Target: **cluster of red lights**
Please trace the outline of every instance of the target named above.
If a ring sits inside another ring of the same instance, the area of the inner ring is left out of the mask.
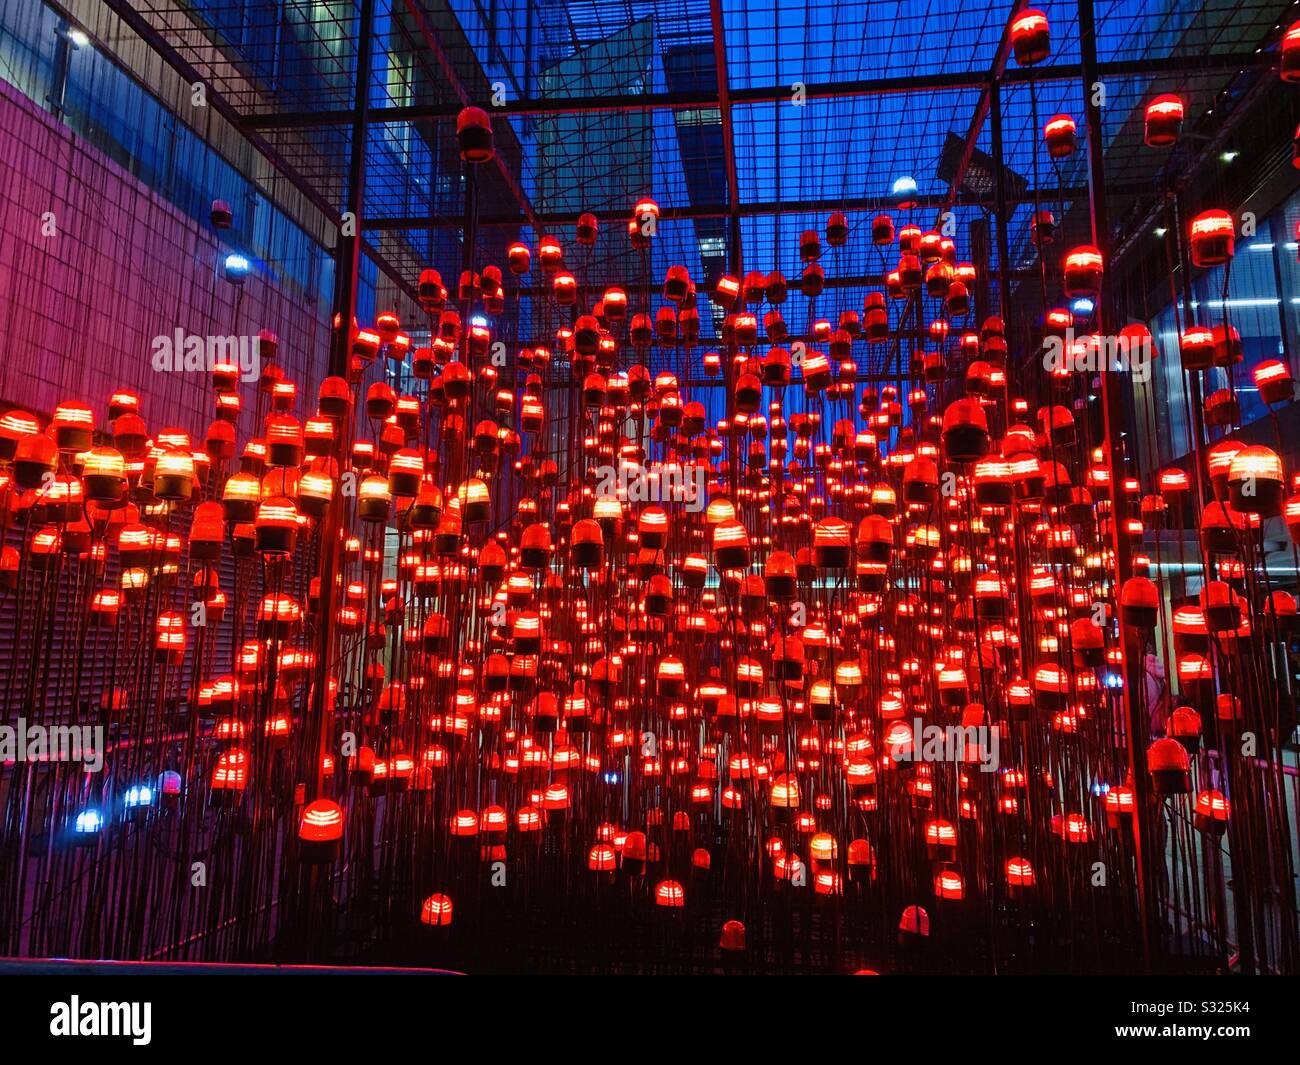
[[[850,924],[886,921],[907,941],[1017,905],[1037,920],[1086,892],[1091,861],[1108,861],[1133,914],[1194,869],[1223,928],[1223,868],[1176,844],[1178,819],[1209,840],[1231,839],[1233,875],[1284,866],[1291,844],[1275,780],[1292,717],[1283,679],[1261,664],[1283,657],[1297,610],[1262,536],[1277,515],[1300,537],[1300,491],[1272,448],[1233,440],[1233,385],[1207,394],[1198,463],[1141,482],[1083,412],[1096,375],[1061,372],[1018,386],[1036,356],[999,316],[972,319],[976,266],[958,261],[952,240],[883,212],[870,221],[870,241],[898,256],[884,288],[833,321],[816,317],[823,252],[852,238],[844,213],[800,237],[801,278],[792,284],[778,271],[723,278],[706,297],[682,265],[667,270],[657,310],[634,283],[593,293],[555,235],[510,246],[504,263],[464,271],[451,292],[433,269],[418,280],[430,341],[417,347],[394,313],[351,331],[351,367],[308,400],[279,369],[271,337],[251,412],[231,366],[214,369],[215,419],[203,435],[167,425],[125,391],[110,398],[105,423],[84,402],[63,402],[48,421],[17,409],[0,417],[0,491],[11,542],[0,557],[0,590],[28,603],[36,650],[55,653],[38,625],[57,615],[61,648],[104,657],[102,689],[88,693],[121,742],[99,781],[68,779],[59,817],[102,810],[93,840],[106,855],[124,831],[114,813],[132,782],[155,788],[149,818],[182,808],[253,809],[285,836],[264,852],[287,866],[336,869],[372,852],[382,831],[407,833],[429,857],[408,867],[414,923],[451,929],[488,868],[554,852],[550,875],[614,890],[619,904],[687,911],[697,891],[723,903],[713,941],[738,954],[767,903],[804,892]],[[1227,319],[1186,323],[1178,346],[1184,371],[1206,377],[1241,360],[1240,338]],[[512,286],[540,274],[539,333],[503,365],[490,354]],[[1102,304],[1106,262],[1096,247],[1073,247],[1044,267],[1061,295]],[[1226,263],[1234,253],[1233,218],[1215,210],[1193,219],[1185,239],[1197,267]],[[1188,562],[1182,538],[1160,539],[1187,516],[1199,533],[1200,594],[1171,605],[1164,564]],[[603,471],[669,480],[702,474],[703,497],[602,491]],[[1026,10],[1010,30],[1016,61],[1033,66],[1051,53],[1047,18]],[[859,371],[858,360],[908,344],[907,315],[923,339],[894,384]],[[1184,105],[1163,95],[1146,107],[1146,143],[1164,147],[1178,140]],[[488,116],[468,108],[457,128],[468,165],[492,159]],[[1037,338],[1101,332],[1098,315],[1056,307]],[[1288,367],[1271,360],[1254,371],[1266,403],[1291,400]],[[1157,723],[1144,682],[1162,663],[1174,687],[1170,714]],[[1051,158],[1075,151],[1075,121],[1058,114],[1043,129]],[[626,225],[635,247],[653,243],[659,207],[643,200]],[[935,757],[916,725],[960,728],[956,754]],[[794,337],[783,310],[796,293],[813,301],[808,334]],[[717,350],[702,351],[701,300],[720,308]],[[726,414],[712,421],[692,387],[725,389]],[[180,744],[131,745],[184,721]],[[1294,29],[1283,47],[1283,76],[1298,75]],[[683,371],[650,372],[650,352],[670,353]],[[583,214],[573,240],[595,243],[598,219]],[[57,701],[70,689],[23,667]],[[688,364],[717,383],[688,384]]]

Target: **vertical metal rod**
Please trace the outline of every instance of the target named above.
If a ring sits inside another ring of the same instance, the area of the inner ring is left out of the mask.
[[[1011,25],[1028,5],[1028,0],[1013,0],[994,58],[983,85],[964,140],[962,151],[951,179],[948,192],[940,208],[940,218],[955,205],[978,143],[979,136],[992,103],[993,93],[1004,76],[1011,51]],[[1000,167],[1002,160],[1000,156],[995,156]]]
[[[1292,353],[1287,316],[1287,297],[1280,264],[1280,258],[1285,241],[1281,235],[1273,235],[1274,246],[1270,256],[1273,276],[1278,299],[1279,334],[1282,358],[1293,374],[1296,368]]]
[[[742,279],[739,213],[739,189],[727,59],[722,7],[722,0],[710,0],[709,6],[714,45],[714,53],[718,100],[727,188],[727,206],[731,223],[729,236],[731,267],[734,276]]]
[[[351,221],[352,226],[341,226],[336,246],[333,308],[338,326],[333,333],[329,365],[330,375],[346,377],[351,353],[351,326],[356,314],[361,243],[360,239],[369,97],[369,79],[373,46],[373,24],[374,0],[360,0],[358,42],[354,91],[354,103],[348,175],[346,189],[345,221]]]
[[[1122,698],[1128,744],[1128,768],[1135,794],[1133,834],[1143,960],[1148,972],[1151,968],[1153,923],[1149,903],[1151,872],[1147,847],[1151,838],[1151,791],[1142,755],[1148,730],[1144,729],[1138,692],[1144,682],[1142,658],[1145,649],[1130,637],[1121,619],[1121,642],[1125,668]],[[1077,5],[1087,141],[1088,183],[1092,241],[1107,263],[1111,240],[1106,201],[1103,125],[1094,87],[1097,80],[1096,36],[1093,0],[1078,0]],[[1103,398],[1104,446],[1111,487],[1111,524],[1115,565],[1113,594],[1117,603],[1124,583],[1132,574],[1132,553],[1125,531],[1127,504],[1124,489],[1125,467],[1120,428],[1126,421],[1121,372],[1108,365],[1100,374]],[[1104,291],[1095,308],[1095,330],[1102,334],[1106,329],[1107,305]]]
[[[349,165],[345,216],[353,225],[340,227],[335,258],[335,276],[329,374],[348,380],[351,355],[353,325],[357,312],[357,289],[359,273],[367,123],[373,46],[374,0],[360,0],[351,148]],[[334,603],[340,562],[343,497],[337,490],[322,521],[318,624],[311,712],[318,728],[317,761],[315,768],[316,796],[323,796],[325,789],[324,759],[330,747],[332,719],[328,691],[334,648]],[[349,417],[340,425],[333,441],[333,457],[340,461]]]
[[[472,277],[475,267],[478,234],[477,217],[478,209],[477,164],[465,162],[463,166],[464,196],[464,215],[461,266],[461,275]],[[455,451],[455,462],[448,464],[449,479],[448,488],[458,492],[469,476],[468,443],[463,436]],[[460,358],[473,377],[475,369],[469,339],[473,298],[471,293],[460,301],[462,328]],[[473,390],[465,399],[464,417],[466,428],[473,426]]]
[[[1181,371],[1188,393],[1191,416],[1187,429],[1187,449],[1192,458],[1190,473],[1195,487],[1196,505],[1194,521],[1203,513],[1205,505],[1204,491],[1205,487],[1200,471],[1204,468],[1201,461],[1202,448],[1205,442],[1204,409],[1200,373]],[[1185,330],[1198,323],[1191,275],[1192,269],[1184,236],[1182,202],[1177,193],[1172,193],[1168,204],[1182,292],[1183,310],[1180,327]]]
[[[996,274],[998,285],[998,313],[1005,319],[1008,309],[1006,286],[1010,275],[1010,254],[1007,220],[1006,169],[1003,163],[1003,116],[1001,104],[1001,84],[996,79],[992,84],[990,92],[991,108],[991,141],[992,153],[995,164],[995,219],[998,261],[998,268]]]
[[[730,246],[729,267],[731,274],[738,280],[743,280],[743,256],[741,242],[741,224],[739,214],[732,216],[729,222],[729,242]]]
[[[1210,442],[1205,420],[1205,411],[1201,375],[1196,372],[1184,372],[1191,418],[1188,428],[1188,446],[1191,457],[1190,470],[1196,489],[1197,506],[1193,518],[1194,529],[1206,507],[1205,490],[1201,472],[1206,468],[1202,458],[1204,448]],[[1199,322],[1193,285],[1193,271],[1184,224],[1183,200],[1178,193],[1172,197],[1173,229],[1184,309],[1184,329]],[[1248,894],[1233,883],[1231,891],[1238,943],[1238,966],[1243,973],[1256,972],[1256,956],[1250,906],[1243,896]],[[1229,845],[1233,854],[1241,853],[1240,824],[1234,821],[1229,827]],[[1209,560],[1202,551],[1203,572],[1208,581],[1210,573]],[[1186,593],[1186,577],[1182,591]]]

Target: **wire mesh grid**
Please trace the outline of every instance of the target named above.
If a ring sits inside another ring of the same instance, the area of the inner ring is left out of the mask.
[[[538,236],[527,216],[567,241],[579,211],[596,212],[604,229],[596,247],[581,254],[584,283],[593,289],[642,276],[645,266],[622,232],[636,198],[652,195],[664,213],[647,265],[652,280],[679,262],[703,283],[742,258],[747,269],[780,269],[797,278],[799,234],[845,203],[854,229],[865,226],[897,177],[912,177],[923,204],[914,218],[928,225],[950,188],[952,163],[981,104],[1012,5],[988,3],[811,0],[796,7],[764,0],[375,0],[363,217],[373,246],[396,272],[412,277],[435,256],[455,253],[466,191],[455,149],[455,115],[465,101],[494,109],[501,166],[477,175],[483,249]],[[301,179],[332,204],[344,201],[359,30],[357,0],[140,0],[152,26],[240,114],[252,117],[259,136]],[[1268,46],[1293,3],[1274,2],[1099,0],[1095,8],[1096,49],[1106,96],[1102,117],[1108,189],[1118,201],[1157,194],[1169,160],[1142,145],[1141,108],[1159,91],[1183,95],[1193,125],[1220,107],[1240,73],[1216,57],[1247,57]],[[1055,113],[1071,114],[1084,132],[1078,6],[1065,0],[1038,4],[1052,23],[1053,55],[1031,81],[1013,65],[1001,90],[1002,158],[1014,193],[1008,220],[1012,268],[1030,266],[1036,257],[1028,235],[1035,202],[1054,211],[1067,239],[1075,237],[1074,208],[1087,181],[1083,153],[1054,165],[1042,148],[1041,125]],[[880,274],[879,252],[854,238],[827,272],[850,279],[834,290],[837,309],[858,296],[850,282]],[[979,203],[956,207],[952,229],[960,257],[970,256],[971,222],[987,218],[991,188]],[[733,204],[718,85],[730,91],[730,145],[737,187]],[[993,154],[991,121],[982,122],[974,147],[987,158]],[[727,216],[740,214],[736,249]],[[721,50],[715,44],[714,7],[722,28]],[[981,199],[967,186],[958,200]]]

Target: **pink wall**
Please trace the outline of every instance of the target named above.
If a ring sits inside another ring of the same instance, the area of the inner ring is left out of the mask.
[[[235,290],[216,273],[226,251],[210,228],[194,222],[10,86],[0,80],[0,129],[5,130],[0,153],[0,403],[49,412],[63,398],[78,398],[93,405],[102,426],[109,392],[123,386],[139,390],[143,415],[152,430],[172,424],[202,434],[212,416],[212,393],[206,373],[156,374],[151,365],[151,338],[180,330],[199,335],[256,334],[259,328],[270,328],[281,338],[279,363],[299,385],[299,416],[311,413],[327,347],[326,322],[266,278],[249,277],[238,316],[234,307]],[[251,395],[246,394],[239,440],[253,436]],[[53,212],[57,236],[42,235],[42,213]]]

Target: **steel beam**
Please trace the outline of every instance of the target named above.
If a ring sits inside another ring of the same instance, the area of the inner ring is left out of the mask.
[[[329,751],[333,724],[332,703],[328,696],[329,668],[334,659],[337,631],[334,624],[334,605],[341,563],[339,537],[342,525],[341,500],[332,499],[322,522],[322,548],[320,560],[320,594],[313,683],[310,698],[311,716],[316,725],[314,797],[319,798],[328,794],[324,766]],[[365,166],[369,89],[374,43],[374,0],[360,0],[357,10],[358,32],[353,88],[353,119],[346,195],[348,212],[355,218],[362,217],[366,171]],[[357,313],[357,295],[360,267],[361,233],[341,229],[336,250],[332,322],[329,358],[329,376],[348,380],[352,355],[353,326]],[[344,433],[338,433],[331,445],[336,460]]]
[[[356,219],[362,218],[366,175],[367,114],[369,107],[369,86],[374,44],[374,0],[360,0],[357,10],[358,30],[356,61],[353,89],[354,107],[345,195],[347,214]],[[351,327],[356,318],[361,244],[360,229],[353,227],[340,232],[335,252],[335,268],[333,302],[333,323],[328,374],[346,379],[349,375],[352,341]]]
[[[994,90],[1002,81],[1011,49],[1011,26],[1015,19],[1027,6],[1028,0],[1013,0],[994,59],[984,83],[967,131],[962,152],[949,187],[948,193],[940,209],[942,213],[947,211],[955,202],[976,147],[981,132],[989,112]],[[1000,154],[995,153],[995,162],[1000,171],[1004,165]]]
[[[735,213],[739,217],[757,217],[773,215],[812,214],[840,210],[848,213],[890,210],[895,206],[888,197],[859,197],[855,198],[751,202],[738,204]],[[459,215],[411,215],[363,219],[363,227],[377,231],[412,231],[461,227],[462,219]],[[729,218],[733,214],[728,204],[702,204],[679,207],[662,207],[660,221]],[[516,213],[480,215],[479,226],[518,227],[528,220]],[[576,224],[578,213],[543,213],[534,216],[541,227]],[[1111,186],[1111,196],[1148,196],[1151,192],[1150,183]],[[1062,190],[1050,189],[1050,196],[1068,201],[1087,198],[1087,186],[1072,186]],[[996,197],[960,197],[950,206],[997,207]],[[916,197],[919,208],[938,207],[947,203],[946,194]],[[1007,197],[1009,205],[1034,202],[1031,192],[1018,197]]]
[[[725,38],[721,0],[710,0],[711,29],[713,34],[717,89],[727,184],[728,214],[730,221],[730,269],[735,277],[743,277],[743,263],[739,219],[740,201]]]
[[[1008,201],[1005,176],[1006,168],[999,163],[995,175],[995,194],[994,215],[998,261],[997,275],[998,285],[998,314],[1004,318],[1009,314],[1008,286],[1010,257]],[[1003,117],[1000,82],[992,85],[991,100],[991,140],[992,156],[996,162],[1003,159]]]
[[[509,116],[716,108],[720,104],[716,94],[697,92],[656,92],[575,97],[514,99],[492,110],[493,116]],[[982,90],[989,84],[987,71],[977,71],[806,84],[804,98],[814,100],[915,93]],[[1243,70],[1268,64],[1271,55],[1235,52],[1192,56],[1153,57],[1145,60],[1122,60],[1097,64],[1096,77],[1114,77],[1207,74],[1228,70]],[[256,112],[242,117],[241,127],[250,130],[324,127],[349,123],[349,110]],[[418,104],[371,109],[370,122],[380,123],[454,119],[460,107],[442,104]],[[1078,80],[1081,76],[1080,64],[1050,64],[1046,66],[1006,69],[1002,77],[1003,84]],[[788,84],[729,89],[731,107],[790,100]]]

